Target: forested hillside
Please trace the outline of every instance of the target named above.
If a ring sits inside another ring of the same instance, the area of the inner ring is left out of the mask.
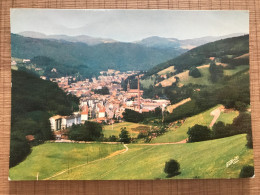
[[[24,59],[31,59],[37,56],[44,56],[52,59],[57,63],[53,66],[54,68],[62,66],[64,73],[68,72],[72,70],[76,70],[80,73],[85,74],[82,76],[90,76],[103,70],[114,69],[122,71],[135,70],[146,70],[157,64],[170,59],[186,51],[180,48],[176,49],[168,49],[150,48],[134,43],[123,43],[119,42],[113,43],[105,43],[91,46],[84,43],[76,42],[69,42],[61,40],[53,40],[35,39],[21,36],[15,34],[11,34],[11,45],[12,57]]]
[[[78,110],[78,98],[70,95],[66,95],[55,83],[43,80],[29,73],[21,71],[16,71],[12,70],[12,103],[11,118],[12,116],[11,125],[11,140],[10,165],[11,167],[22,161],[30,152],[30,145],[36,145],[43,142],[43,141],[52,139],[52,133],[50,128],[49,117],[56,114],[65,115],[70,115],[73,111]],[[25,136],[31,135],[35,138],[29,143]]]

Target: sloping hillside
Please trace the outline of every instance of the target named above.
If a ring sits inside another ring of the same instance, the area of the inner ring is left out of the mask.
[[[11,167],[22,161],[30,151],[30,145],[24,136],[32,135],[33,137],[32,145],[36,145],[46,140],[49,140],[53,138],[52,132],[50,128],[49,117],[56,114],[64,115],[68,115],[77,110],[79,102],[78,98],[71,95],[67,95],[56,84],[49,81],[46,81],[39,78],[26,72],[12,70],[12,94],[11,127],[11,135],[10,158],[10,165]]]
[[[163,63],[159,64],[148,71],[146,75],[150,76],[159,72],[169,67],[170,66],[174,66],[176,73],[179,73],[185,70],[189,70],[192,67],[196,67],[210,62],[210,57],[220,58],[222,59],[226,58],[231,55],[233,58],[249,52],[249,35],[245,35],[243,36],[235,37],[221,40],[206,44],[193,49],[175,58]]]

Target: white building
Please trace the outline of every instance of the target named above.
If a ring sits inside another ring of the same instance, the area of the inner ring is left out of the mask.
[[[75,125],[81,124],[81,115],[79,114],[75,115],[73,115],[64,117],[66,126],[66,128],[70,127],[74,124]]]
[[[84,123],[86,122],[84,121],[88,121],[89,116],[88,116],[89,114],[89,110],[87,105],[85,105],[82,107],[81,118],[81,122]]]
[[[30,59],[23,59],[23,63],[25,63],[30,62]]]
[[[49,119],[51,124],[51,129],[54,131],[58,131],[64,129],[65,129],[72,126],[74,124],[76,125],[81,124],[81,115],[79,114],[74,114],[70,116],[62,116],[58,115],[54,116]]]

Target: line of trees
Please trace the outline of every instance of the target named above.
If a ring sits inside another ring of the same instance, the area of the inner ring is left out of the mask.
[[[250,113],[242,112],[235,118],[234,119],[232,124],[225,124],[221,121],[215,123],[211,130],[206,126],[199,125],[197,124],[189,129],[187,133],[188,135],[188,142],[196,142],[209,140],[214,139],[222,138],[245,133],[247,134],[247,145],[248,149],[253,147],[252,138],[251,120],[251,116]]]

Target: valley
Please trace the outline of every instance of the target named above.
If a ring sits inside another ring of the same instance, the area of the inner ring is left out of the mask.
[[[119,180],[148,179],[239,178],[244,166],[254,167],[253,159],[249,81],[248,35],[234,37],[203,44],[188,50],[177,49],[165,39],[161,42],[157,37],[136,43],[105,43],[100,38],[98,44],[89,44],[72,41],[56,39],[24,37],[13,34],[12,39],[12,91],[12,123],[10,180]],[[176,160],[181,167],[176,175],[167,175],[165,171],[166,163],[171,159]],[[158,43],[172,49],[159,48]],[[65,50],[73,51],[69,55],[65,55]],[[33,48],[29,47],[33,39]],[[22,156],[16,155],[19,150]]]

